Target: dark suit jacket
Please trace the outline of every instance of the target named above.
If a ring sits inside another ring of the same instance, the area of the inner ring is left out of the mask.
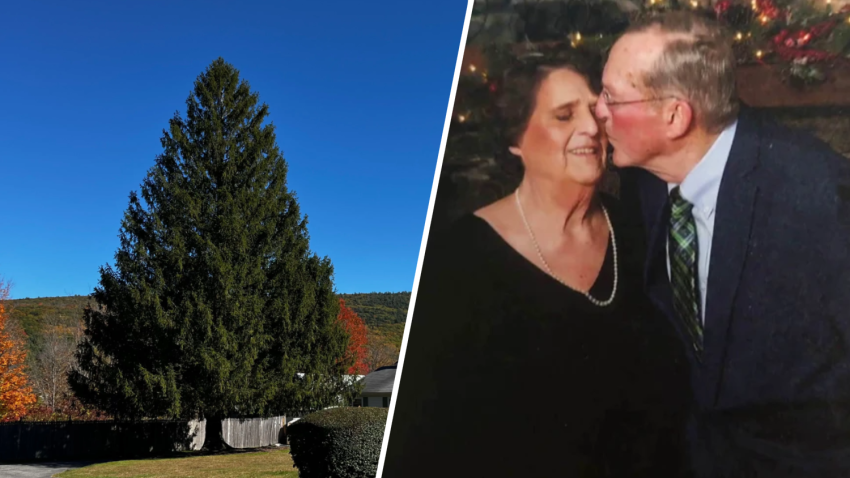
[[[691,357],[696,408],[691,428],[693,466],[698,477],[850,477],[850,162],[808,134],[787,129],[748,109],[743,109],[719,191],[709,271],[703,356],[700,362]],[[642,169],[621,169],[621,194],[626,204],[635,204],[646,228],[648,245],[645,279],[648,294],[678,328],[683,341],[687,336],[673,310],[664,254],[668,219],[667,184]]]

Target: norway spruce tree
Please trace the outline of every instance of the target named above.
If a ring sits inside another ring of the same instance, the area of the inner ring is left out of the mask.
[[[218,58],[197,79],[187,102],[186,119],[176,113],[162,137],[163,150],[143,181],[140,196],[132,192],[120,228],[120,244],[113,266],[100,267],[100,281],[93,294],[96,304],[85,312],[86,334],[77,351],[78,368],[69,378],[77,397],[120,418],[206,418],[216,420],[227,417],[270,416],[286,410],[325,407],[353,393],[344,380],[347,337],[337,318],[339,307],[334,291],[330,259],[318,257],[310,251],[306,217],[302,217],[295,195],[287,187],[287,165],[276,144],[274,126],[264,123],[269,111],[232,66]]]

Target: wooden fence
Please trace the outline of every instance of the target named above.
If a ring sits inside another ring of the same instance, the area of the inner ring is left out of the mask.
[[[284,417],[280,416],[268,418],[228,419],[222,421],[222,435],[226,444],[234,448],[253,448],[273,445],[281,443],[281,432],[285,424]]]

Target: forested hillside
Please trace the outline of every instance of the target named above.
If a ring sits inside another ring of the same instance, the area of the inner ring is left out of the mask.
[[[380,293],[367,293],[340,294],[348,306],[362,318],[368,327],[386,338],[397,347],[400,345],[406,319],[411,292],[392,293],[388,292]],[[37,337],[41,334],[45,320],[56,318],[63,323],[69,325],[82,318],[83,310],[90,302],[94,306],[94,301],[87,296],[66,296],[66,297],[32,298],[10,300],[11,317],[20,325],[31,339]]]
[[[400,292],[394,293],[388,292],[380,293],[374,292],[371,293],[339,294],[345,301],[347,306],[353,309],[364,321],[368,327],[379,327],[391,324],[403,324],[406,320],[411,294],[410,292]]]
[[[95,301],[87,296],[76,296],[41,298],[29,298],[13,300],[9,300],[10,316],[21,326],[28,336],[33,337],[40,335],[45,321],[49,319],[53,322],[56,318],[61,322],[69,325],[78,320],[82,320],[83,310],[90,302],[93,306]]]

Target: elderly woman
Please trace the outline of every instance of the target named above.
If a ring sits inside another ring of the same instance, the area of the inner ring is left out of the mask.
[[[428,243],[399,384],[383,477],[646,477],[681,476],[681,422],[688,406],[688,377],[684,351],[671,326],[652,308],[643,294],[641,232],[620,215],[616,199],[600,192],[597,186],[606,168],[607,141],[593,113],[598,96],[585,71],[570,63],[539,62],[515,69],[505,80],[502,109],[511,151],[522,163],[525,171],[516,192],[461,219]]]

